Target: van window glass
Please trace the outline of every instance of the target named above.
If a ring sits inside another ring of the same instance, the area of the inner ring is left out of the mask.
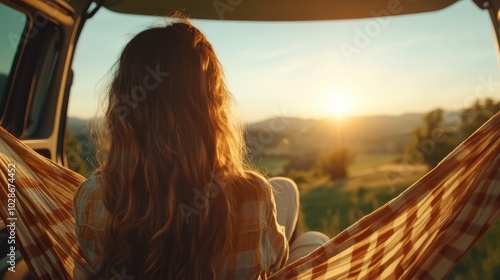
[[[9,92],[10,81],[14,72],[16,59],[20,51],[22,44],[24,31],[28,20],[27,16],[23,13],[0,3],[0,55],[1,53],[0,62],[0,117],[3,115],[6,104],[5,105]]]

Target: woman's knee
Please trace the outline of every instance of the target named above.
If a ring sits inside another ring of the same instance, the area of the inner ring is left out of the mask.
[[[325,244],[325,243],[329,241],[329,237],[323,233],[314,231],[310,231],[302,234],[298,236],[296,240],[291,244],[290,249],[289,259],[287,262],[287,264],[291,263],[309,254]]]
[[[276,194],[277,193],[284,193],[290,195],[292,195],[298,198],[299,196],[299,191],[297,185],[294,181],[289,178],[285,177],[274,177],[269,179],[269,182],[273,188]]]
[[[270,178],[269,182],[271,185],[276,207],[277,220],[279,224],[285,227],[287,240],[291,240],[293,232],[294,232],[297,224],[299,211],[300,211],[300,203],[298,189],[296,184],[291,180],[287,178],[283,177]]]
[[[308,231],[298,236],[296,240],[299,244],[306,244],[314,246],[318,246],[318,247],[324,244],[330,240],[330,239],[326,234],[316,231]]]

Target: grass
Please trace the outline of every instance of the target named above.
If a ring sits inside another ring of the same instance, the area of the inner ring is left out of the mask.
[[[361,218],[377,209],[384,204],[398,195],[410,185],[414,182],[411,178],[399,183],[391,188],[387,187],[375,188],[372,186],[366,187],[363,183],[371,184],[370,178],[375,178],[380,182],[385,174],[365,176],[365,178],[359,179],[355,179],[354,184],[352,179],[338,180],[334,182],[324,183],[317,186],[313,186],[301,193],[301,210],[304,217],[304,226],[309,230],[316,230],[321,231],[332,237],[336,235],[349,226],[353,224]],[[384,182],[383,186],[387,186]]]
[[[351,176],[355,176],[369,172],[377,168],[378,166],[393,162],[395,161],[399,154],[391,153],[371,153],[369,154],[359,154],[355,156],[354,161],[349,167],[348,171]]]

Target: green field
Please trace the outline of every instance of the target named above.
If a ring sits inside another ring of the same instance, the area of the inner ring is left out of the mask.
[[[377,168],[378,166],[383,165],[394,162],[400,154],[394,153],[372,153],[368,154],[366,153],[364,154],[356,155],[353,163],[349,167],[349,172],[350,176],[354,176],[358,173],[361,173],[372,170],[373,168]]]

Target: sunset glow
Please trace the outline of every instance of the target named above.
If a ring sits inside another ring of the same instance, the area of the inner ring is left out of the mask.
[[[245,122],[252,123],[279,116],[319,119],[326,118],[344,119],[353,116],[398,115],[409,113],[424,113],[438,107],[451,111],[463,108],[476,92],[498,96],[498,87],[483,81],[500,81],[500,74],[495,46],[496,42],[488,13],[477,8],[473,1],[460,1],[441,12],[391,18],[391,23],[380,30],[380,36],[371,37],[363,33],[370,40],[365,44],[359,44],[359,34],[377,22],[370,19],[342,21],[275,22],[225,21],[193,20],[213,46],[226,74],[226,84],[239,107],[237,111]],[[85,119],[94,117],[99,107],[100,96],[105,95],[112,68],[125,44],[136,34],[148,26],[160,26],[165,20],[160,17],[126,15],[102,9],[86,24],[78,43],[73,66],[76,78],[71,89],[68,112],[69,116]],[[347,44],[355,49],[347,54],[342,48]]]
[[[327,102],[326,100],[326,105],[330,108],[331,115],[337,119],[342,119],[351,115],[353,110],[353,98],[346,93],[342,92],[334,92],[329,96]]]

